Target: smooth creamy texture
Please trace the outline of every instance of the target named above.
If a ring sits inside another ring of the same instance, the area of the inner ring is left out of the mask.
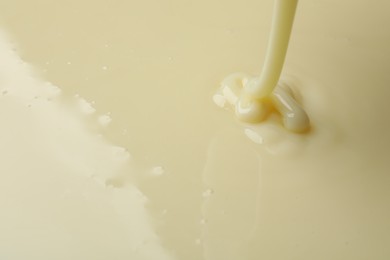
[[[94,113],[92,105],[78,97],[68,100],[62,98],[58,88],[47,82],[37,79],[29,66],[17,57],[3,34],[0,38],[1,70],[1,87],[2,91],[0,106],[2,127],[0,140],[2,160],[0,167],[1,177],[1,190],[0,203],[2,210],[0,225],[1,259],[107,259],[127,257],[133,259],[171,259],[168,253],[163,249],[150,221],[145,206],[148,200],[137,187],[128,182],[119,189],[115,184],[123,174],[128,175],[135,170],[127,149],[109,144],[103,137],[92,130],[94,119],[87,117]],[[91,121],[88,128],[87,121]]]
[[[298,0],[275,0],[272,24],[266,53],[261,75],[257,78],[252,80],[245,87],[245,92],[256,99],[260,99],[269,96],[278,83],[283,66],[287,51],[290,37],[295,15]]]
[[[298,0],[275,0],[271,30],[265,58],[261,74],[256,77],[241,73],[234,73],[230,75],[222,81],[220,89],[214,97],[216,104],[224,108],[227,102],[234,107],[235,114],[239,120],[249,123],[259,123],[266,119],[269,113],[275,110],[283,117],[283,124],[286,129],[295,132],[307,132],[310,127],[310,121],[308,116],[304,109],[298,104],[290,87],[285,83],[280,83],[279,81],[288,47],[289,40],[296,10]]]
[[[272,1],[141,1],[49,1],[1,0],[0,27],[10,34],[18,53],[5,59],[10,47],[2,36],[0,54],[0,88],[8,92],[0,98],[2,126],[1,130],[0,201],[0,256],[5,259],[187,259],[192,260],[283,259],[388,259],[390,255],[390,205],[388,148],[390,144],[389,95],[390,37],[388,31],[390,2],[385,1],[300,1],[284,73],[286,79],[301,96],[296,97],[309,113],[313,128],[309,135],[299,135],[288,132],[279,124],[282,119],[274,115],[260,126],[241,124],[215,106],[212,97],[221,80],[228,74],[237,71],[257,72],[263,60],[271,18]],[[9,64],[18,56],[32,66],[35,73],[16,65],[11,72]],[[49,86],[59,86],[62,94],[49,94],[58,88]]]
[[[213,97],[214,102],[220,107],[229,109],[230,106],[234,108],[236,117],[243,122],[257,124],[267,119],[268,115],[274,112],[280,115],[283,120],[283,126],[288,130],[293,132],[302,133],[308,132],[310,128],[310,120],[306,112],[296,100],[295,95],[287,83],[279,82],[270,95],[260,100],[254,99],[250,95],[246,95],[245,90],[245,85],[254,77],[243,73],[233,73],[224,79],[221,84],[221,87]]]

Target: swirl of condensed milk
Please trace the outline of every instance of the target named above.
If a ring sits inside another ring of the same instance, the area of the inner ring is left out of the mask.
[[[220,92],[227,102],[235,108],[235,113],[238,119],[245,122],[256,123],[263,121],[267,116],[271,110],[271,106],[282,116],[284,128],[294,132],[304,132],[310,128],[310,121],[308,115],[295,99],[293,92],[289,86],[285,83],[279,82],[278,84],[269,97],[262,100],[252,99],[245,97],[243,97],[243,89],[246,82],[251,79],[250,75],[243,73],[237,73],[230,75],[222,81]]]
[[[284,84],[278,84],[287,51],[289,41],[298,0],[275,0],[274,11],[271,32],[262,73],[257,77],[252,77],[244,73],[235,73],[229,76],[222,81],[221,92],[226,101],[235,107],[235,113],[237,118],[243,122],[256,123],[263,121],[271,111],[270,106],[279,112],[283,118],[283,123],[286,129],[295,132],[303,132],[310,128],[310,120],[306,113],[296,101],[290,88]]]

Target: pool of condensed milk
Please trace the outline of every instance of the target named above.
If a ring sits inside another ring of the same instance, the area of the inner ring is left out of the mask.
[[[243,123],[216,105],[213,97],[225,77],[234,72],[260,73],[265,55],[272,17],[273,0],[186,1],[172,0],[123,1],[117,0],[49,1],[1,0],[0,7],[0,258],[10,260],[69,260],[256,260],[313,260],[385,260],[390,258],[390,177],[389,173],[390,121],[390,75],[388,71],[390,64],[389,1],[372,1],[300,0],[298,6],[282,77],[297,93],[296,98],[310,117],[311,127],[309,132],[302,134],[286,130],[275,113],[261,124]]]

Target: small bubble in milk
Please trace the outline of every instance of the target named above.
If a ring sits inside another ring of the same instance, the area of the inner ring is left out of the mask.
[[[161,166],[155,166],[157,167],[153,167],[151,171],[152,175],[156,176],[160,176],[164,174],[165,173],[165,169]]]
[[[203,197],[206,198],[210,197],[214,192],[213,190],[209,188],[210,189],[206,189],[202,194]]]

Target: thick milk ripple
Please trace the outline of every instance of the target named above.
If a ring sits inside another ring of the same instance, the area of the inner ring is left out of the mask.
[[[318,87],[318,83],[308,77],[303,80],[298,80],[294,77],[285,75],[268,99],[263,100],[263,107],[255,111],[251,107],[249,115],[237,114],[237,109],[239,100],[243,87],[253,76],[243,73],[235,73],[230,75],[222,81],[220,89],[213,95],[213,100],[216,105],[226,110],[236,113],[240,125],[242,129],[243,134],[250,140],[262,148],[257,151],[274,156],[287,156],[292,157],[304,154],[304,151],[311,148],[320,147],[325,151],[330,147],[337,145],[343,138],[343,131],[338,127],[336,122],[329,122],[323,114],[325,108],[320,104],[326,95]],[[304,98],[306,108],[311,112],[312,119],[310,122],[308,114],[303,110],[300,104]],[[252,118],[256,118],[254,123],[246,123],[254,120],[241,120],[243,115]]]
[[[0,258],[11,259],[173,259],[163,248],[153,228],[145,205],[148,199],[130,182],[122,183],[121,189],[109,184],[123,175],[131,175],[131,157],[125,148],[113,145],[96,132],[90,131],[91,120],[86,120],[96,112],[91,103],[78,96],[65,102],[58,87],[35,77],[32,68],[20,59],[3,33],[0,33],[0,118],[2,126],[0,132],[0,152],[2,159],[0,166],[0,205],[2,212],[0,216]],[[110,119],[107,114],[97,118],[103,126],[108,124]]]

